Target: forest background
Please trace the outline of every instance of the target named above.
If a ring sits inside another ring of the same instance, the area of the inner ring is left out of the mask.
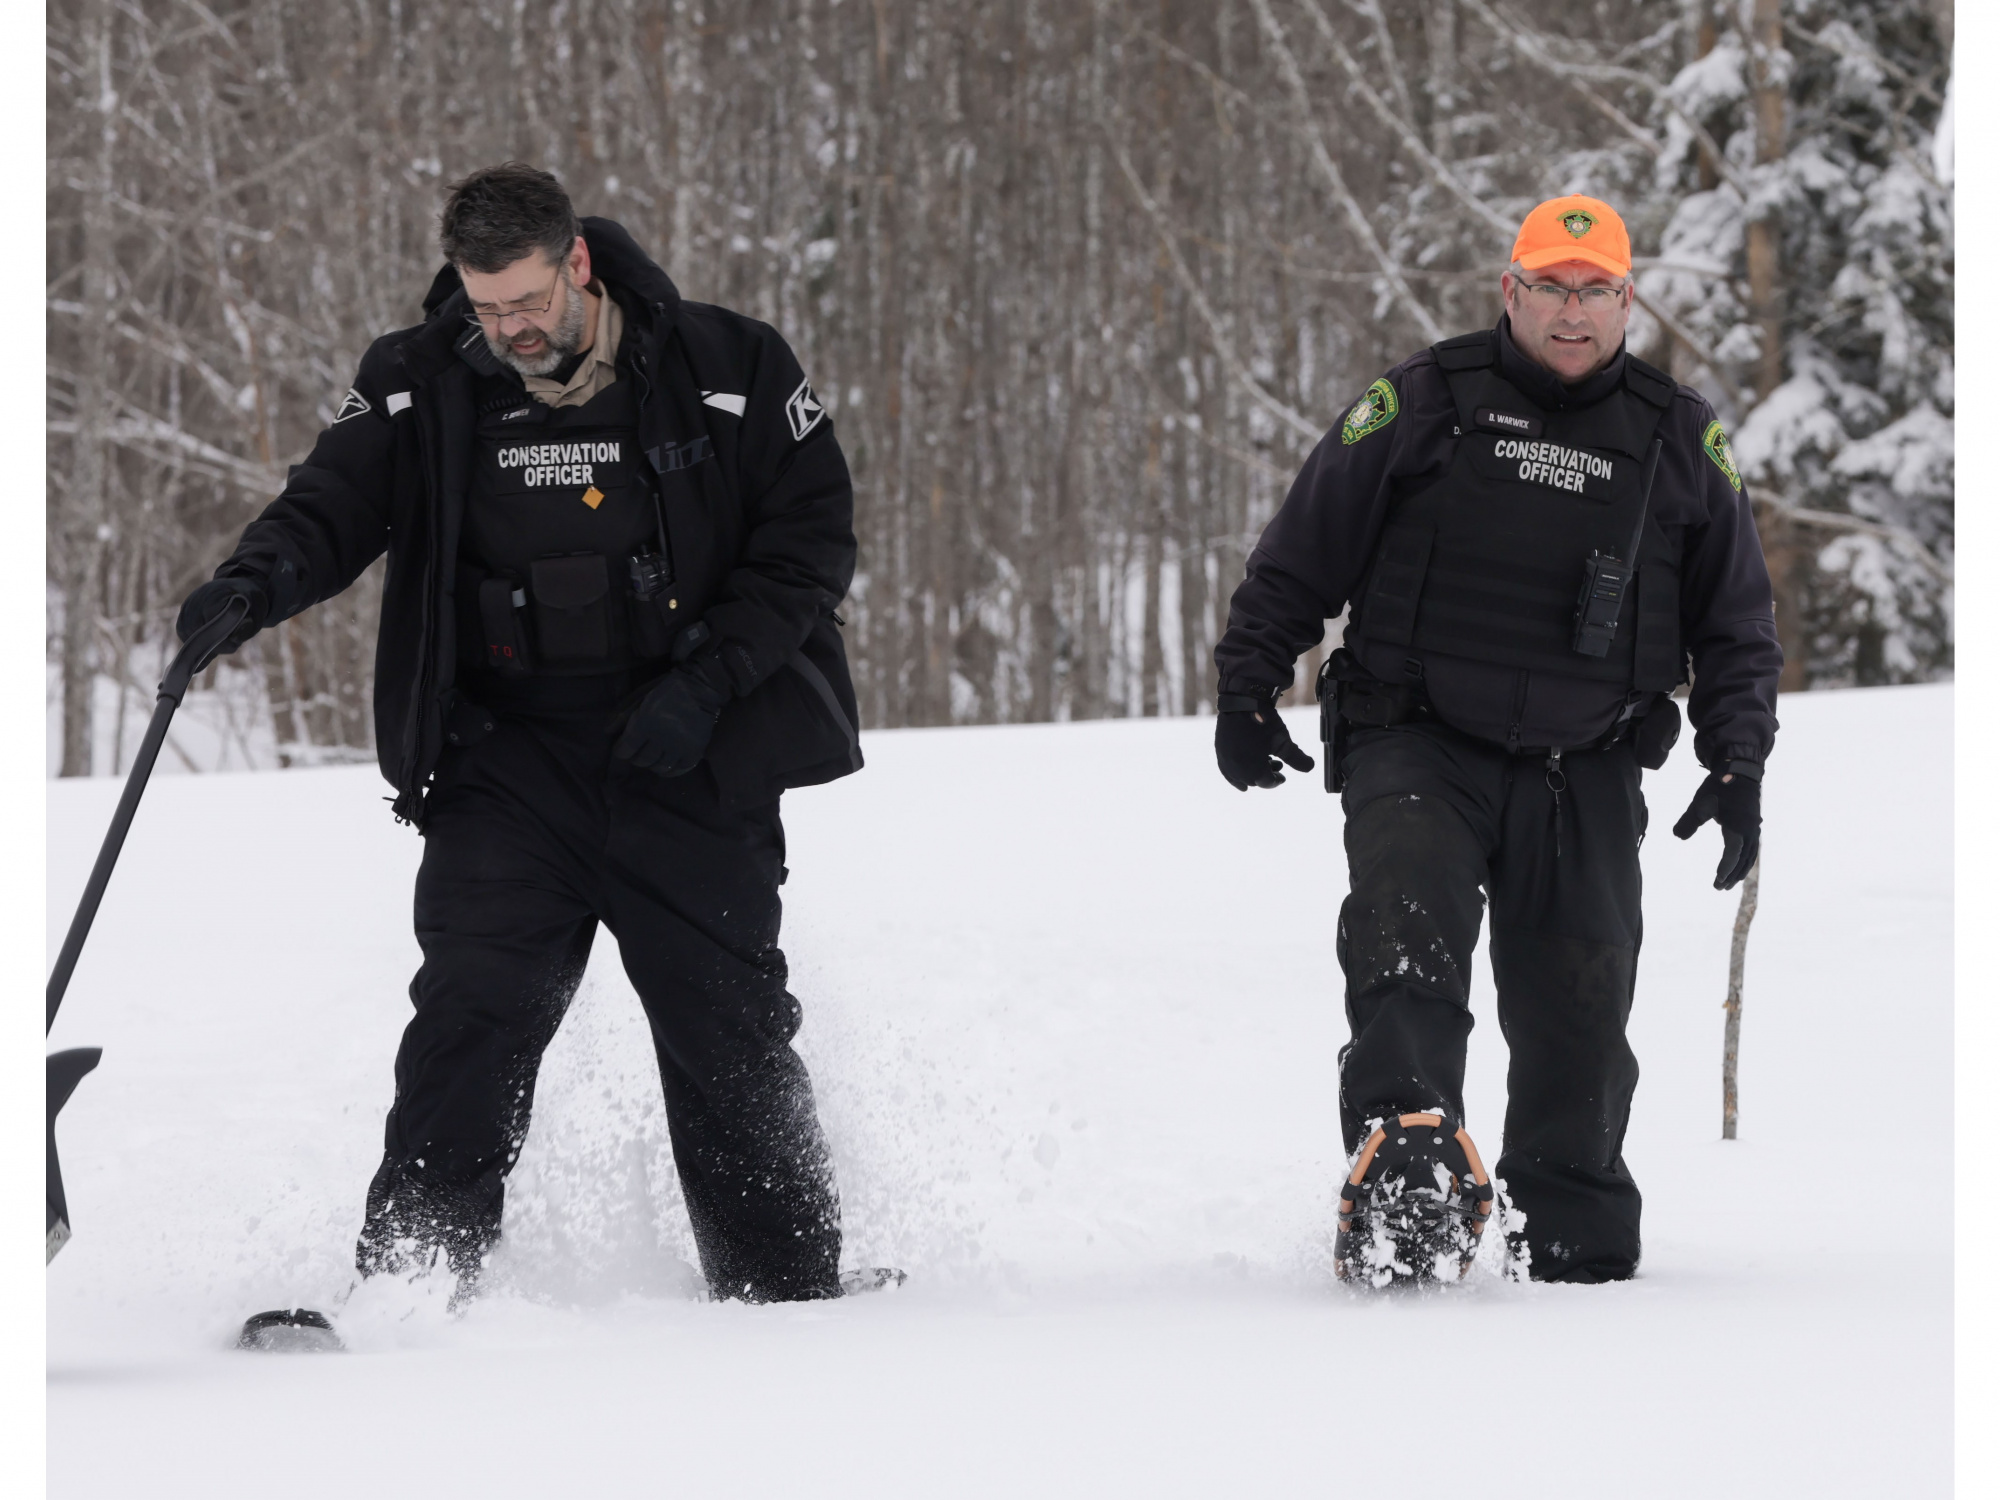
[[[1432,340],[1492,323],[1512,232],[1534,201],[1582,190],[1621,208],[1639,256],[1632,348],[1707,394],[1729,429],[1771,562],[1790,689],[1933,679],[1952,671],[1954,276],[1950,0],[1098,0],[710,0],[78,0],[48,9],[48,677],[51,774],[117,771],[148,710],[177,609],[330,421],[370,340],[420,317],[444,184],[473,167],[516,156],[556,171],[582,211],[621,219],[690,296],[766,318],[788,336],[832,414],[855,476],[861,570],[843,614],[868,727],[1200,713],[1212,699],[1211,651],[1246,555],[1309,451],[1380,371]],[[188,768],[367,760],[380,564],[343,596],[267,633],[212,673],[199,700],[212,734],[175,747]]]

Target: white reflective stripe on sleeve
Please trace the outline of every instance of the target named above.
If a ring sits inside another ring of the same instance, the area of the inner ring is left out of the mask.
[[[709,392],[703,392],[703,403],[712,406],[740,417],[744,415],[748,399],[743,395]]]
[[[412,394],[406,391],[393,393],[387,396],[385,404],[387,413],[392,416],[412,405]]]

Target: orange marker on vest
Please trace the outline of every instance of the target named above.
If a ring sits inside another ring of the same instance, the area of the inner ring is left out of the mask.
[[[605,497],[603,493],[594,486],[590,486],[582,496],[583,503],[594,510],[601,504]]]

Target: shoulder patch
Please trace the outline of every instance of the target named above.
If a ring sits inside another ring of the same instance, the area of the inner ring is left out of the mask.
[[[336,425],[353,417],[364,414],[372,410],[370,403],[355,388],[350,388],[337,410],[331,425]]]
[[[1341,426],[1342,444],[1351,445],[1394,420],[1400,409],[1394,387],[1384,378],[1375,381],[1346,415]]]
[[[808,381],[802,380],[800,385],[786,401],[786,415],[795,440],[803,440],[825,416],[825,409],[811,389]]]
[[[1727,478],[1733,489],[1740,493],[1744,487],[1729,440],[1719,420],[1712,420],[1704,433],[1702,440],[1702,449]]]

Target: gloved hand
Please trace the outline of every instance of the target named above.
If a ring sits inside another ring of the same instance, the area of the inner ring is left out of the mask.
[[[1724,849],[1714,882],[1715,890],[1729,890],[1743,880],[1758,857],[1761,825],[1761,783],[1756,775],[1744,772],[1712,771],[1704,780],[1687,809],[1672,830],[1676,837],[1685,841],[1712,818],[1723,831]]]
[[[219,654],[231,654],[260,630],[270,614],[270,596],[263,582],[255,577],[237,575],[213,579],[195,589],[184,602],[176,621],[177,634],[183,642],[225,609],[231,601],[240,598],[248,602],[247,612],[219,649]]]
[[[612,754],[665,777],[676,777],[692,771],[702,758],[722,710],[732,695],[733,688],[719,659],[712,654],[678,666],[657,682],[631,714]]]
[[[1282,785],[1285,778],[1275,756],[1300,773],[1314,770],[1315,760],[1296,745],[1275,709],[1275,701],[1225,693],[1219,698],[1215,741],[1217,760],[1223,777],[1240,792],[1252,786],[1269,789]]]

